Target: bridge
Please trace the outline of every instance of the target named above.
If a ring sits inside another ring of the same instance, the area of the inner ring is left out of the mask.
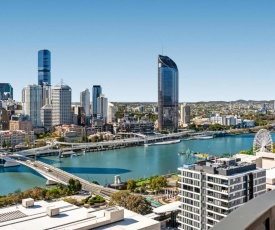
[[[26,157],[21,155],[22,154],[10,154],[8,155],[2,156],[6,160],[16,161],[17,162],[30,168],[31,168],[40,174],[48,180],[47,182],[48,184],[52,184],[53,182],[57,182],[67,186],[69,179],[73,178],[71,179],[79,180],[82,185],[82,190],[94,193],[103,197],[108,200],[109,200],[111,195],[117,192],[117,190],[110,188],[108,188],[92,183],[72,174],[50,165],[40,161],[34,160],[31,158]]]

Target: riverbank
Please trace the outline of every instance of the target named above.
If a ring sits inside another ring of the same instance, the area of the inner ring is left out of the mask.
[[[168,145],[158,145],[149,147],[139,146],[128,148],[94,152],[91,154],[87,153],[77,157],[67,158],[59,158],[55,156],[40,157],[39,160],[73,174],[91,182],[96,180],[102,185],[114,182],[114,175],[120,175],[123,182],[133,178],[147,178],[153,174],[162,175],[177,171],[177,167],[181,167],[185,164],[192,163],[194,160],[178,154],[180,152],[184,152],[188,149],[197,152],[201,152],[216,156],[219,156],[224,153],[229,153],[233,155],[244,149],[250,150],[253,145],[254,134],[250,134],[233,135],[202,140],[187,140],[176,144]],[[41,187],[45,187],[46,179],[28,167],[22,165],[15,168],[0,168],[0,178],[1,184],[0,191],[0,195],[8,194],[19,188],[23,190],[37,186]],[[274,141],[275,134],[271,133]]]

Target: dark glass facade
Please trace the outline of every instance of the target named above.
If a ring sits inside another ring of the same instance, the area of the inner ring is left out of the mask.
[[[0,100],[7,100],[9,98],[13,99],[13,87],[8,83],[0,83]]]
[[[93,117],[97,117],[97,99],[100,95],[101,93],[102,95],[102,89],[100,85],[94,85],[92,89],[92,101],[93,99],[92,103],[93,113]]]
[[[43,83],[47,83],[47,84],[51,85],[51,52],[48,50],[42,50],[38,51],[38,85],[43,86]]]
[[[158,127],[159,131],[178,132],[178,93],[179,89],[178,78],[178,70],[177,66],[173,60],[166,56],[159,55],[158,58]]]

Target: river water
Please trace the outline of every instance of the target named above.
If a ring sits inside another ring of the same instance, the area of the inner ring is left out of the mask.
[[[115,175],[120,175],[123,182],[124,181],[132,178],[147,177],[153,174],[161,175],[168,173],[176,172],[177,168],[191,160],[185,157],[177,154],[188,149],[199,152],[203,152],[218,156],[224,153],[228,153],[235,154],[241,150],[251,148],[253,144],[254,134],[242,134],[244,135],[229,136],[203,140],[184,140],[177,144],[149,146],[147,147],[141,146],[107,151],[87,153],[77,157],[71,158],[65,158],[59,159],[55,156],[38,158],[38,159],[89,181],[97,181],[104,186],[107,183],[113,183]],[[0,195],[4,195],[9,192],[13,192],[19,188],[23,190],[37,186],[45,187],[46,179],[41,176],[33,170],[22,165],[18,167],[8,168],[0,168]],[[275,133],[272,134],[273,141],[275,136]]]

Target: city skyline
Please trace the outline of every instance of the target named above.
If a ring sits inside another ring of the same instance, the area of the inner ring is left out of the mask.
[[[116,102],[123,101],[157,102],[157,74],[156,61],[159,54],[171,57],[177,64],[180,71],[179,82],[179,102],[213,101],[215,100],[232,101],[240,99],[250,100],[271,100],[275,98],[271,93],[275,82],[274,54],[275,48],[274,43],[275,33],[272,29],[275,21],[274,11],[275,3],[268,1],[251,1],[247,2],[233,1],[228,2],[182,1],[164,2],[154,1],[123,2],[103,1],[82,1],[77,4],[73,1],[30,1],[26,2],[16,1],[2,1],[0,12],[0,24],[2,29],[0,47],[1,51],[0,58],[1,63],[0,74],[4,82],[10,83],[14,89],[14,99],[20,101],[22,88],[26,85],[37,83],[37,51],[44,49],[51,50],[51,75],[53,87],[63,78],[66,83],[72,87],[72,101],[79,101],[79,93],[87,87],[90,91],[93,85],[101,85],[110,101]]]

